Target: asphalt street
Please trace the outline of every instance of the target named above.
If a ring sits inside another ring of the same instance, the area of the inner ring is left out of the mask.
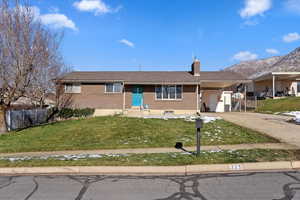
[[[267,172],[265,173],[220,174],[208,174],[185,176],[74,176],[70,175],[60,176],[0,176],[0,200],[84,200],[161,200],[192,200],[196,199],[205,200],[282,200],[300,200],[300,172]]]

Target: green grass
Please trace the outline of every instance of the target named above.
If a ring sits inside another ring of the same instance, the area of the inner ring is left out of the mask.
[[[114,117],[100,117],[76,120],[70,120],[32,128],[0,136],[0,152],[20,152],[43,151],[66,150],[87,150],[100,149],[133,148],[160,147],[173,147],[176,142],[183,142],[185,146],[191,146],[195,145],[195,132],[194,123],[185,121],[181,119],[166,120],[156,119],[128,118],[116,116]],[[279,141],[249,129],[238,126],[222,120],[220,120],[206,124],[202,131],[202,145],[209,145],[232,144],[253,143],[277,142]]]
[[[101,158],[96,158],[73,160],[69,160],[67,161],[54,159],[54,158],[46,160],[38,160],[38,159],[23,161],[17,161],[11,162],[7,160],[0,160],[0,167],[21,167],[54,166],[178,166],[182,165],[205,164],[237,163],[252,162],[286,161],[299,160],[299,152],[290,150],[264,150],[255,149],[251,150],[224,151],[218,152],[202,152],[200,158],[193,155],[188,155],[180,153],[147,154],[133,154],[122,156],[105,156]]]
[[[288,97],[290,98],[276,99],[269,99],[261,101],[260,102],[258,107],[256,110],[256,112],[267,113],[275,113],[291,111],[300,111],[300,97]]]

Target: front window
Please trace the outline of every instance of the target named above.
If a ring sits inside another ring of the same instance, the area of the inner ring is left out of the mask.
[[[156,89],[156,99],[162,99],[162,87],[158,86],[154,89]]]
[[[106,84],[105,85],[105,92],[108,93],[121,93],[122,91],[122,87],[123,89],[122,83],[108,83]]]
[[[297,92],[300,93],[300,82],[297,82]]]
[[[81,93],[81,84],[77,83],[76,84],[72,83],[69,83],[65,84],[65,93]]]
[[[182,86],[178,85],[163,85],[159,86],[156,86],[155,90],[156,92],[156,99],[159,100],[175,100],[182,99]]]
[[[182,99],[182,86],[177,86],[176,89],[176,98],[178,99]]]

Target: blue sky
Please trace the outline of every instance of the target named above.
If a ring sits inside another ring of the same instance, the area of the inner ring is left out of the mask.
[[[62,51],[66,64],[72,66],[77,70],[188,70],[194,56],[201,60],[203,71],[218,70],[244,60],[256,59],[285,54],[300,46],[300,0],[50,0],[37,0],[32,2],[41,20],[44,24],[60,31],[64,31],[64,40],[62,44]]]

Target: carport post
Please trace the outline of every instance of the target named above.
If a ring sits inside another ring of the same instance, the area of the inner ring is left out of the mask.
[[[258,105],[258,100],[256,95],[255,97],[255,109],[257,109]]]
[[[247,112],[247,85],[245,85],[245,112]]]
[[[276,78],[274,74],[273,76],[273,100],[275,97],[276,93],[275,89],[276,91],[276,84],[275,86]]]

